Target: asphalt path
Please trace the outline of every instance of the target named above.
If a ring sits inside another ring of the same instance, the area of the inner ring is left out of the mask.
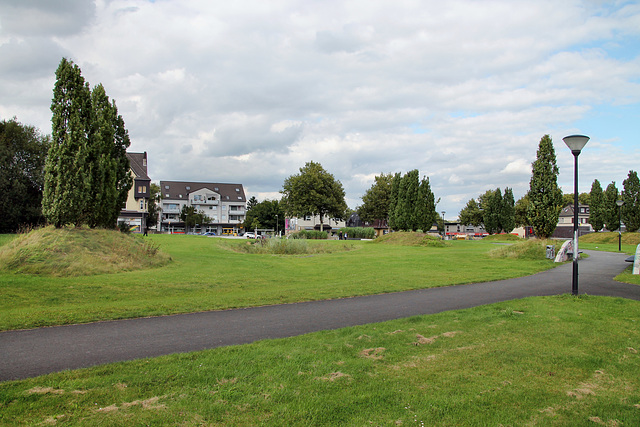
[[[317,331],[378,322],[417,315],[429,314],[533,296],[546,296],[571,292],[572,264],[568,263],[535,275],[507,280],[350,298],[188,314],[12,331],[0,332],[0,381],[22,379],[65,370],[83,368],[107,363],[249,343],[259,340],[289,337]],[[616,282],[612,279],[627,267],[624,254],[592,251],[584,251],[590,256],[579,261],[579,292],[591,295],[612,296],[640,300],[640,286]]]

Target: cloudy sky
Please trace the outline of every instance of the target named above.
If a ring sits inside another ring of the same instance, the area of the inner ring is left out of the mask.
[[[561,138],[577,132],[592,137],[580,157],[580,191],[588,191],[595,178],[605,186],[615,180],[620,190],[629,170],[640,170],[640,4],[634,1],[514,0],[469,1],[285,0],[218,1],[204,0],[1,0],[0,5],[0,119],[15,118],[50,134],[50,105],[56,69],[63,56],[75,61],[92,87],[102,82],[124,118],[132,140],[131,151],[148,151],[151,179],[242,183],[259,200],[278,198],[284,179],[313,159],[343,183],[349,207],[355,208],[377,174],[417,169],[428,178],[447,218],[455,217],[468,200],[489,189],[511,187],[517,199],[526,192],[539,140],[546,133],[553,138],[560,170],[559,183],[567,193],[573,192],[573,157]]]

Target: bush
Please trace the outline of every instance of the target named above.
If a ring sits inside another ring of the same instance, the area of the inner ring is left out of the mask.
[[[489,256],[493,258],[509,258],[533,260],[542,259],[546,259],[546,245],[554,245],[556,254],[559,250],[562,243],[556,240],[530,239],[513,244],[498,247],[489,251]]]
[[[323,231],[315,230],[301,230],[294,233],[289,236],[290,239],[328,239],[328,233]]]
[[[348,238],[363,239],[373,239],[375,236],[375,231],[373,227],[346,227],[339,230],[343,235],[348,235]]]
[[[284,239],[272,238],[270,239],[261,239],[252,243],[249,242],[245,245],[238,245],[233,247],[233,250],[240,252],[256,254],[289,255],[297,255],[318,254],[331,253],[339,251],[347,251],[354,248],[347,244],[341,245],[337,245],[326,243],[311,243],[306,241],[306,239]]]

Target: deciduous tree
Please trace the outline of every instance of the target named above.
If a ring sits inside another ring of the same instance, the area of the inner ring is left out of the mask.
[[[327,216],[331,218],[343,219],[347,208],[344,190],[340,181],[336,179],[322,167],[320,163],[311,161],[306,163],[304,167],[300,168],[300,173],[289,177],[285,179],[281,192],[284,196],[282,200],[285,212],[289,215],[296,217],[303,217],[307,215],[319,215],[322,230],[324,220]]]
[[[17,231],[21,226],[38,224],[44,221],[42,213],[42,197],[44,181],[44,165],[50,141],[48,136],[42,136],[36,127],[21,124],[15,118],[9,121],[3,120],[0,124],[0,186],[1,190],[0,195],[0,232]]]
[[[361,220],[367,222],[371,222],[375,220],[388,220],[389,214],[392,182],[393,178],[393,174],[386,174],[382,173],[374,178],[374,183],[365,193],[362,197],[363,204],[358,208],[358,214]]]
[[[464,225],[472,225],[477,228],[483,224],[482,211],[478,203],[473,197],[467,203],[465,207],[459,212],[459,216],[460,222]]]

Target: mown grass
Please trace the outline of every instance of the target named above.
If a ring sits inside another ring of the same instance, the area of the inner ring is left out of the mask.
[[[619,236],[617,232],[600,232],[596,233],[592,233],[579,237],[579,244],[581,249],[587,249],[614,252],[618,252],[618,242]],[[633,233],[622,233],[621,245],[622,252],[630,254],[635,254],[637,246],[640,244],[640,233],[635,232]]]
[[[243,307],[354,296],[498,280],[533,274],[554,267],[553,263],[545,259],[490,258],[486,253],[496,246],[490,242],[474,241],[448,242],[446,247],[416,246],[349,241],[354,250],[312,255],[275,256],[239,253],[229,249],[237,245],[246,245],[247,240],[234,240],[178,235],[154,235],[147,238],[173,259],[170,264],[154,269],[78,277],[56,277],[0,272],[0,330],[16,329],[55,325]],[[307,241],[309,245],[322,244],[341,246],[341,241]]]
[[[0,384],[0,425],[178,425],[182,426],[307,425],[447,426],[452,425],[640,425],[640,354],[640,302],[614,298],[564,295],[555,297],[531,298],[463,310],[315,333],[303,336],[178,355],[120,363]]]

